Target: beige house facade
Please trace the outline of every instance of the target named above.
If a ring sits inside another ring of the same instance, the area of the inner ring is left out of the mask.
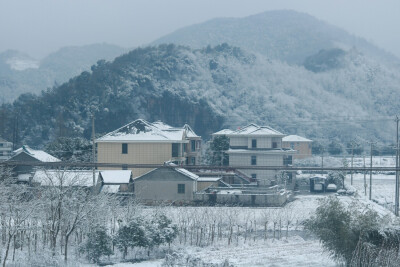
[[[201,137],[196,135],[192,129],[187,125],[181,128],[170,126],[161,122],[150,123],[144,120],[138,119],[96,140],[97,148],[97,162],[102,163],[108,163],[121,164],[123,169],[131,169],[133,177],[137,177],[152,170],[147,168],[128,168],[128,164],[146,164],[161,165],[168,161],[176,163],[180,165],[190,164],[194,165],[200,163],[201,147]],[[113,169],[108,166],[100,169]]]
[[[292,157],[295,159],[300,159],[307,158],[312,156],[312,140],[296,135],[287,135],[289,136],[285,136],[282,140],[282,146],[285,148],[290,148],[297,151],[297,153]]]

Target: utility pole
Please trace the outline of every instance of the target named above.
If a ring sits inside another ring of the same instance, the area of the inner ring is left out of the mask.
[[[373,143],[371,140],[370,147],[370,179],[369,196],[369,200],[372,200],[372,161],[373,147]]]
[[[399,169],[398,171],[399,167],[399,118],[397,115],[395,120],[396,122],[396,181],[395,200],[395,215],[398,216],[399,216]]]
[[[92,163],[94,163],[96,162],[95,157],[96,157],[95,144],[95,130],[94,119],[94,115],[92,115]],[[93,164],[93,192],[96,184],[95,170],[95,167]]]
[[[365,158],[365,154],[363,154],[363,158],[364,172],[364,192],[365,196],[367,196],[367,192],[366,190],[367,186],[366,177],[366,172],[365,168],[366,168]]]
[[[351,145],[352,149],[351,147],[352,151],[351,163],[351,167],[352,169],[353,168],[353,164],[354,152],[354,141],[352,141]],[[351,168],[351,181],[351,185],[353,185],[353,171]]]
[[[321,175],[323,175],[324,161],[324,148],[322,148],[322,155],[321,153],[322,157],[321,170]]]

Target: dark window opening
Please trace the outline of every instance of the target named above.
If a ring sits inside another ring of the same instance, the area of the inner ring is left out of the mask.
[[[255,156],[251,156],[251,165],[257,165],[257,157]]]
[[[172,146],[172,157],[178,157],[179,155],[179,144],[177,143],[173,143]]]
[[[252,148],[257,148],[257,140],[256,139],[252,139]]]
[[[196,141],[195,140],[191,140],[191,151],[195,151],[196,149]]]
[[[256,178],[257,180],[257,174],[251,174],[251,178],[255,180]]]
[[[286,166],[289,165],[292,165],[292,156],[290,155],[285,157],[284,158],[283,164]]]
[[[272,142],[272,148],[278,148],[278,143],[276,142]]]
[[[184,194],[185,192],[185,184],[178,184],[178,194]]]
[[[127,143],[123,143],[122,146],[122,154],[128,154],[128,144]]]
[[[128,168],[129,167],[125,164],[123,165],[122,166],[122,170],[127,170]]]
[[[196,159],[197,158],[193,157],[191,159],[191,164],[194,165],[196,164]]]

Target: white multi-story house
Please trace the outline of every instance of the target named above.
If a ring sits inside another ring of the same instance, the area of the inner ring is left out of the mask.
[[[259,126],[255,124],[251,124],[235,131],[225,131],[224,133],[230,140],[230,148],[226,152],[229,156],[229,166],[239,167],[238,170],[257,181],[260,186],[269,186],[280,182],[279,180],[282,175],[282,172],[277,170],[268,170],[245,168],[248,167],[264,167],[275,166],[280,167],[290,165],[292,164],[292,155],[296,153],[296,151],[292,149],[282,147],[282,138],[286,135],[268,126]],[[290,172],[285,172],[288,178],[286,181],[288,188],[294,188],[294,174]]]
[[[13,144],[12,143],[7,141],[0,137],[0,161],[4,161],[10,158],[12,154],[12,149]]]

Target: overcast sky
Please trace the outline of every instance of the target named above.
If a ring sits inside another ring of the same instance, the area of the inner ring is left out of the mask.
[[[201,22],[218,17],[243,17],[269,10],[284,9],[290,9],[305,12],[336,26],[343,28],[351,33],[364,38],[400,57],[400,0],[242,0],[130,0],[0,0],[0,52],[9,49],[19,50],[27,53],[36,58],[40,58],[64,46],[93,44],[105,42],[131,48],[148,43],[181,27]]]

